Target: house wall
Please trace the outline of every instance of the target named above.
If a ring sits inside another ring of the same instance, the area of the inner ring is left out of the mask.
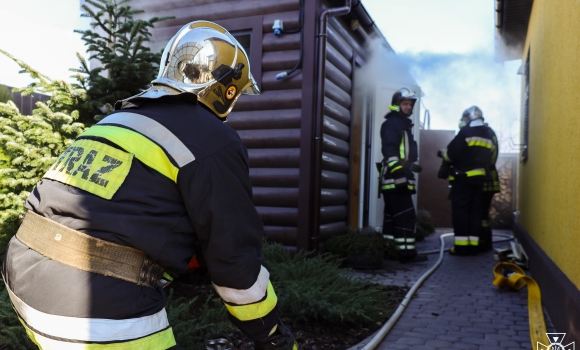
[[[580,118],[576,117],[580,108],[580,98],[578,92],[580,85],[580,43],[578,39],[580,35],[580,8],[577,1],[564,1],[555,6],[551,0],[534,0],[524,52],[523,62],[525,62],[529,51],[530,62],[529,69],[529,133],[528,158],[526,162],[520,165],[518,208],[520,215],[517,221],[535,242],[576,287],[580,288],[580,260],[578,250],[580,243],[580,217],[579,213],[580,189],[580,164],[577,160],[580,147]]]

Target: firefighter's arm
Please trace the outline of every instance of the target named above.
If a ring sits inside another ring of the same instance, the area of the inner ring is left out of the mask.
[[[267,338],[271,331],[277,328],[279,321],[277,310],[277,298],[266,268],[262,266],[263,257],[262,252],[263,228],[261,220],[252,202],[252,195],[245,149],[240,143],[232,143],[210,156],[195,160],[188,169],[188,173],[180,175],[180,183],[189,214],[203,249],[203,255],[215,289],[220,296],[229,314],[231,322],[255,342]]]
[[[467,144],[465,140],[466,137],[461,129],[460,131],[455,137],[449,144],[446,149],[443,153],[443,159],[447,162],[453,163],[455,161],[461,158],[461,156],[465,151],[467,147]]]
[[[384,161],[385,171],[392,175],[396,174],[397,171],[402,170],[402,166],[400,157],[401,149],[400,151],[402,136],[402,131],[391,122],[388,120],[381,125],[381,142],[382,144],[381,149]]]

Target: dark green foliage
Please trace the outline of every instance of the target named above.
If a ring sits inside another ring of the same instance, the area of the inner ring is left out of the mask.
[[[44,102],[37,102],[37,107],[30,116],[22,115],[12,100],[5,103],[0,103],[0,152],[7,157],[0,169],[0,228],[0,256],[3,256],[5,248],[9,240],[15,233],[19,223],[19,215],[24,212],[24,202],[33,188],[57,157],[85,128],[83,124],[76,122],[78,114],[75,110],[69,114],[57,111],[62,108],[62,103],[74,88],[64,81],[55,82],[44,77],[21,61],[14,60],[38,78],[37,86],[53,94],[49,100]]]
[[[422,241],[427,237],[435,232],[435,225],[431,217],[431,215],[428,211],[419,209],[417,212],[416,241]]]
[[[90,54],[89,60],[94,59],[98,60],[101,66],[90,70],[87,63],[81,55],[77,54],[82,67],[72,70],[78,73],[77,78],[81,87],[87,91],[87,98],[79,105],[80,121],[87,123],[94,123],[93,116],[98,119],[111,110],[115,102],[140,93],[153,80],[157,73],[162,53],[154,53],[145,45],[152,34],[148,31],[158,22],[175,17],[152,18],[148,20],[133,19],[134,15],[143,13],[143,10],[134,10],[125,5],[129,0],[86,0],[82,7],[88,17],[92,18],[91,25],[92,29],[78,32],[82,34],[82,38]]]
[[[356,229],[348,230],[346,234],[332,236],[325,241],[325,247],[328,251],[345,259],[349,258],[352,254],[357,255],[365,256],[369,258],[373,258],[382,257],[386,249],[386,241],[381,233],[372,227],[365,227]]]
[[[271,277],[279,302],[279,310],[283,317],[291,319],[295,323],[307,323],[313,321],[331,325],[343,324],[357,326],[383,319],[380,313],[385,311],[381,307],[389,297],[389,293],[365,280],[353,277],[349,270],[339,269],[342,259],[329,253],[314,256],[303,251],[293,256],[280,244],[266,243],[263,250],[265,257],[264,265],[270,271]]]
[[[29,350],[38,349],[27,336],[25,330],[14,311],[10,302],[7,291],[3,282],[0,282],[0,350]]]
[[[189,300],[182,298],[173,299],[172,289],[169,296],[167,309],[169,321],[172,326],[177,343],[184,349],[201,349],[205,350],[204,344],[206,340],[224,337],[236,330],[227,317],[227,312],[221,301],[217,295],[213,294],[202,303],[198,301],[199,297],[195,297]],[[195,309],[191,306],[196,305]]]
[[[86,61],[79,55],[81,69],[71,69],[76,72],[77,84],[71,84],[61,80],[52,80],[0,48],[0,52],[18,63],[23,71],[30,74],[35,81],[25,88],[14,89],[25,95],[40,92],[51,95],[49,101],[37,102],[37,107],[30,116],[23,116],[11,100],[0,104],[0,257],[19,224],[18,215],[24,211],[23,205],[30,192],[59,154],[85,129],[85,125],[94,123],[93,115],[111,110],[98,108],[112,104],[117,100],[139,93],[154,77],[161,54],[153,54],[144,44],[151,35],[148,31],[157,22],[167,18],[154,18],[147,21],[133,20],[132,16],[143,11],[131,10],[129,6],[122,6],[128,1],[87,0],[83,8],[93,20],[92,26],[96,31],[81,31],[88,49],[93,52],[91,57],[100,60],[103,67],[89,70]],[[107,72],[108,78],[101,76],[104,68]],[[88,4],[96,7],[94,12]]]
[[[10,89],[6,86],[0,85],[0,102],[4,103],[8,101],[13,101],[12,95]]]

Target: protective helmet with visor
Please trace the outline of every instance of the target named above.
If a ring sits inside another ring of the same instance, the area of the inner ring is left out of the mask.
[[[417,97],[414,92],[409,89],[405,87],[400,89],[393,94],[392,99],[391,106],[388,108],[392,111],[396,111],[399,112],[400,110],[400,103],[404,100],[411,100],[413,104],[417,101]]]
[[[460,128],[462,128],[470,124],[471,122],[479,119],[483,121],[484,119],[483,114],[481,110],[478,106],[471,106],[464,111],[460,120],[459,127]]]
[[[151,83],[151,88],[138,95],[120,102],[130,104],[132,99],[139,98],[157,98],[170,95],[193,94],[197,96],[197,101],[204,105],[220,118],[226,118],[242,93],[255,95],[260,93],[255,80],[250,71],[250,64],[246,52],[236,39],[224,28],[212,22],[206,21],[194,21],[184,26],[170,39],[162,55],[158,76]]]

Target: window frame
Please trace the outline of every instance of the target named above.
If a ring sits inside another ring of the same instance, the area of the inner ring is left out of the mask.
[[[262,28],[263,26],[263,16],[253,16],[224,20],[216,20],[215,22],[229,31],[232,35],[241,34],[250,34],[250,47],[251,47],[249,60],[251,72],[260,90],[262,90],[262,56],[263,48],[262,50],[263,32]]]
[[[529,153],[529,117],[530,83],[530,50],[528,50],[527,58],[525,64],[525,70],[524,74],[525,78],[524,91],[524,98],[523,105],[524,103],[523,118],[523,147],[521,155],[521,162],[526,163],[528,159]]]

